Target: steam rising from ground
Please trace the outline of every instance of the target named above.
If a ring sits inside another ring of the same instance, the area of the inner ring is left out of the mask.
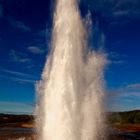
[[[104,140],[104,128],[103,105],[104,94],[103,89],[103,79],[102,81],[104,65],[106,61],[104,55],[99,54],[93,51],[90,51],[87,45],[87,34],[84,28],[78,9],[77,0],[56,0],[56,8],[54,16],[54,24],[51,51],[46,64],[42,75],[42,79],[38,85],[39,101],[39,105],[37,108],[38,117],[37,118],[37,126],[39,130],[39,138],[37,139],[44,140]]]

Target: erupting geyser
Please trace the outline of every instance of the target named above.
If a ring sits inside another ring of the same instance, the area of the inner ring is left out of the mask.
[[[37,107],[37,115],[38,139],[43,140],[104,140],[104,118],[103,101],[104,97],[103,86],[103,79],[102,81],[104,65],[106,61],[104,55],[98,53],[94,51],[89,50],[87,46],[87,34],[85,30],[79,13],[77,0],[56,0],[56,7],[54,17],[53,37],[52,38],[51,51],[47,60],[47,62],[42,75],[42,80],[38,83],[39,103]]]

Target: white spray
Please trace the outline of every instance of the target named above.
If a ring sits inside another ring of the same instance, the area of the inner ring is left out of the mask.
[[[56,0],[56,8],[54,16],[54,20],[53,35],[52,40],[51,51],[42,75],[42,79],[38,85],[38,91],[40,100],[39,105],[37,108],[38,117],[37,118],[37,127],[39,128],[38,135],[40,140],[104,140],[104,128],[103,105],[103,100],[104,98],[102,76],[103,78],[103,69],[106,61],[104,56],[88,49],[86,43],[87,38],[87,34],[84,28],[79,12],[78,7],[77,0]]]

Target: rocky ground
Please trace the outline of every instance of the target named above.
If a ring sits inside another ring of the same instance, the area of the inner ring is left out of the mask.
[[[23,128],[16,127],[18,128],[13,127],[12,129],[11,125],[8,129],[8,127],[0,128],[0,140],[37,140],[34,128],[28,127],[29,128],[21,127]],[[138,131],[138,125],[136,130],[136,127],[132,126],[131,127],[135,129],[131,129],[131,130],[130,132],[130,128],[129,126],[131,125],[126,125],[128,126],[119,126],[119,128],[115,128],[110,134],[110,136],[108,136],[107,140],[139,140],[140,138],[140,131]],[[15,127],[15,124],[14,125]],[[140,126],[139,127],[140,129]]]
[[[7,115],[1,114],[0,117],[0,140],[37,140],[36,135],[36,133],[34,127],[34,120],[33,116],[27,115]],[[110,133],[110,136],[108,136],[107,140],[139,140],[140,138],[140,124],[114,124],[109,126],[112,129],[108,129],[108,133]]]

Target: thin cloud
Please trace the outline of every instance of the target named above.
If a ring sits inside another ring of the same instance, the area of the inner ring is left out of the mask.
[[[110,62],[112,63],[110,64],[124,64],[126,62],[122,60],[115,60]]]
[[[115,17],[127,17],[131,18],[140,17],[140,13],[139,8],[140,3],[139,0],[132,1],[132,0],[117,1],[112,0],[111,2],[110,0],[110,4],[113,3],[114,3],[114,7],[110,8],[111,12],[110,15],[110,17],[112,12],[112,16]],[[109,13],[108,14],[109,16]]]
[[[41,54],[45,52],[45,50],[43,48],[35,46],[29,46],[27,49],[28,51],[34,54]]]
[[[135,1],[130,0],[126,0],[124,1],[120,1],[116,3],[116,5],[113,10],[114,10],[114,16],[120,16],[132,18],[140,17],[140,11],[139,10],[140,6],[139,8],[140,3],[139,0],[133,0]]]
[[[11,50],[10,54],[9,55],[12,60],[12,61],[24,63],[26,62],[30,62],[32,60],[28,58],[26,54],[21,53],[14,50]]]
[[[3,69],[1,69],[0,72],[1,72],[0,77],[8,80],[22,84],[33,84],[34,85],[36,83],[37,77],[36,77],[33,75],[20,72],[16,71],[9,70]]]
[[[18,114],[16,113],[21,114],[32,114],[34,111],[34,106],[32,105],[29,104],[31,103],[14,102],[6,101],[0,101],[0,112],[3,113],[11,113],[9,114],[13,113]]]
[[[21,30],[26,32],[30,32],[31,30],[32,29],[23,22],[18,20],[13,19],[9,19],[9,23],[15,28],[17,28]]]
[[[140,83],[135,83],[137,84],[131,84],[126,87],[129,89],[136,90],[140,90]]]
[[[121,64],[123,64],[127,62],[124,60],[126,56],[126,55],[119,54],[116,52],[110,52],[108,55],[110,64],[118,64],[116,65]]]
[[[15,75],[16,76],[29,77],[35,77],[29,74],[24,73],[16,71],[9,70],[5,69],[2,69],[1,71],[7,74]]]
[[[107,96],[110,98],[113,98],[116,97],[114,98],[119,97],[136,96],[140,98],[140,90],[139,92],[140,88],[140,83],[136,83],[138,84],[129,84],[125,86],[112,90],[111,90],[107,92]]]
[[[46,28],[46,29],[39,30],[33,34],[36,39],[41,40],[43,40],[42,44],[44,41],[46,42],[46,40],[49,44],[51,37],[51,29],[50,28]],[[39,42],[40,42],[41,41],[39,41]],[[44,39],[45,39],[45,40],[44,40]]]
[[[42,30],[40,30],[36,33],[33,35],[41,37],[46,37],[46,36],[48,32],[48,30],[46,29]]]
[[[21,84],[30,84],[35,85],[36,81],[35,79],[19,78],[12,76],[4,75],[0,75],[0,78],[5,79],[9,81],[15,82]]]
[[[125,87],[123,88],[122,88],[114,90],[108,92],[107,99],[107,103],[108,109],[114,111],[133,110],[137,108],[140,108],[140,103],[139,105],[140,97],[140,92],[137,91],[137,92],[126,89],[126,87]]]
[[[119,10],[112,13],[114,14],[112,15],[117,16],[127,16],[129,14],[130,10]]]
[[[27,106],[25,105],[31,106],[30,103],[15,102],[5,101],[0,101],[0,104],[3,105],[15,105],[16,106],[20,105],[24,105]]]
[[[36,80],[26,79],[17,78],[13,78],[12,80],[21,84],[35,84],[36,82]]]
[[[109,22],[116,21],[118,21],[118,24],[122,24],[122,21],[124,25],[125,21],[129,20],[131,23],[133,19],[139,19],[140,17],[140,1],[138,0],[92,0],[88,2],[88,6],[90,10],[94,13],[99,13],[98,18],[100,19],[104,19]],[[82,0],[82,2],[86,4],[87,2],[87,0]]]

